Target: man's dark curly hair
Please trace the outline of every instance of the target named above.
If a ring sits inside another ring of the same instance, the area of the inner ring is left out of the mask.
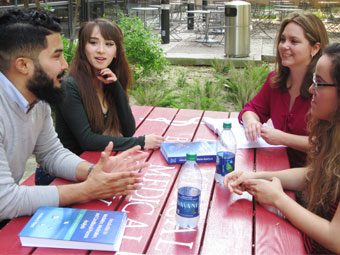
[[[11,62],[18,57],[29,57],[34,59],[38,57],[39,52],[47,47],[47,43],[46,36],[51,34],[54,32],[60,33],[62,29],[59,19],[43,11],[14,9],[6,12],[0,16],[0,71],[5,72],[9,67]]]

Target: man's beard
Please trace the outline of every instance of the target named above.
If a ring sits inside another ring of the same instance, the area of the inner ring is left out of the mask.
[[[32,92],[38,99],[46,102],[51,105],[55,105],[59,104],[64,100],[66,93],[65,87],[64,86],[58,87],[54,87],[54,83],[53,81],[41,67],[40,64],[35,64],[35,72],[31,80],[28,81],[28,85],[27,86],[28,90]],[[63,74],[63,72],[58,75],[60,78]]]

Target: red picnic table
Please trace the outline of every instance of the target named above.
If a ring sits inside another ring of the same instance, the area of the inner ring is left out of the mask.
[[[305,254],[301,233],[293,226],[275,208],[265,208],[259,204],[247,193],[241,196],[231,194],[227,188],[214,182],[215,163],[199,163],[203,178],[199,227],[192,229],[181,229],[176,227],[175,222],[176,198],[176,182],[182,164],[168,165],[159,150],[151,151],[147,160],[150,164],[148,168],[142,170],[144,174],[144,181],[141,189],[126,197],[117,197],[107,200],[96,200],[71,206],[75,208],[124,211],[128,213],[128,221],[121,246],[118,254],[254,254]],[[216,135],[201,121],[205,117],[224,119],[230,117],[237,117],[237,113],[207,111],[141,106],[132,106],[137,128],[135,135],[156,134],[165,136],[168,141],[193,141],[203,139],[216,139]],[[17,235],[31,217],[20,217],[10,221],[0,232],[0,254],[112,254],[112,252],[27,247],[22,247]],[[262,148],[260,149],[239,149],[236,154],[236,170],[258,171],[277,170],[288,168],[289,164],[285,148]],[[94,163],[98,161],[101,152],[84,152],[81,157]],[[62,179],[57,179],[51,184],[58,185],[70,183]],[[32,176],[22,185],[34,185],[34,176]],[[290,196],[295,197],[291,191]]]

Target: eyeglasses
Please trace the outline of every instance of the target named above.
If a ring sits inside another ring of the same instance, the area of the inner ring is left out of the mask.
[[[313,73],[313,82],[314,86],[313,91],[314,89],[314,94],[317,94],[318,93],[318,89],[316,88],[321,87],[325,87],[329,86],[332,87],[337,87],[337,84],[333,84],[321,83],[316,82],[316,75],[317,74]]]

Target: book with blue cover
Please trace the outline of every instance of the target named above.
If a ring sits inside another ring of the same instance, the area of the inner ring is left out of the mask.
[[[181,163],[181,164],[186,162],[186,153],[192,152],[197,154],[197,163],[216,162],[216,141],[197,141],[195,142],[191,142],[169,143],[167,142],[161,143],[161,147],[160,150],[163,156],[168,164],[176,164]]]
[[[126,225],[127,220],[127,216],[126,212],[114,211],[92,210],[68,208],[50,207],[40,207],[31,218],[19,234],[20,239],[22,246],[44,247],[95,250],[118,251],[120,246]]]

